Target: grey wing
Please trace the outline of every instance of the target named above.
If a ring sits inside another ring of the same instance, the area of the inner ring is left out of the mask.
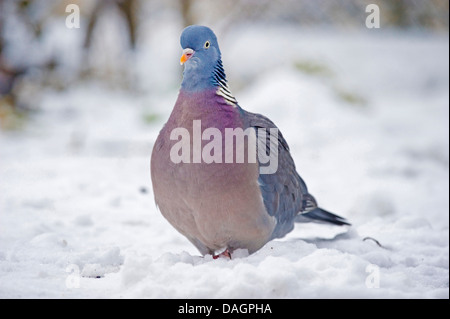
[[[317,204],[313,196],[309,194],[305,183],[297,172],[286,141],[283,136],[274,123],[262,115],[248,112],[242,109],[241,110],[246,126],[255,128],[258,140],[261,138],[261,132],[265,132],[267,140],[260,145],[267,145],[265,150],[258,149],[258,152],[265,151],[267,156],[271,148],[277,147],[278,153],[278,167],[275,173],[271,174],[259,174],[258,181],[265,207],[268,213],[276,218],[277,224],[271,238],[281,238],[293,229],[296,216],[301,213],[305,213],[317,208]],[[278,134],[277,139],[270,137],[270,128],[276,128]],[[257,156],[260,167],[264,165]]]

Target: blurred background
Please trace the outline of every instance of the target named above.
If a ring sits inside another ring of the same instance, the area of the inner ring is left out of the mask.
[[[152,275],[153,262],[167,252],[198,255],[197,251],[163,219],[154,205],[150,177],[150,156],[155,139],[174,106],[182,78],[180,35],[185,25],[202,24],[211,27],[217,35],[230,88],[241,106],[251,112],[262,113],[274,121],[288,142],[298,171],[322,207],[349,219],[353,226],[348,236],[336,237],[336,242],[316,238],[333,238],[344,229],[298,226],[286,239],[300,245],[304,239],[331,253],[333,262],[307,262],[295,274],[304,274],[306,268],[320,275],[302,280],[298,290],[286,287],[277,296],[306,297],[326,295],[345,296],[448,297],[449,161],[449,0],[216,0],[0,0],[0,297],[111,296],[111,290],[121,296],[165,297],[180,291],[189,296],[224,296],[216,285],[202,284],[225,280],[221,286],[245,295],[249,285],[234,289],[228,285],[248,280],[224,277],[220,267],[205,277],[196,284],[179,286],[184,272],[163,262],[161,270],[164,276]],[[355,283],[364,284],[367,263],[382,266],[382,286],[388,289],[354,290]],[[67,264],[75,264],[81,272],[83,289],[66,290]],[[368,28],[366,7],[371,4],[379,5],[380,28]],[[389,249],[379,248],[357,237],[374,237]],[[256,289],[251,296],[264,296],[274,289]],[[276,252],[294,261],[290,248]],[[262,267],[260,282],[266,282],[267,271]],[[162,280],[157,289],[147,288]],[[322,270],[331,267],[327,277]],[[74,7],[80,10],[79,22]],[[180,259],[174,255],[165,261]]]
[[[221,42],[232,45],[239,30],[246,31],[257,25],[263,37],[265,32],[283,26],[303,32],[319,29],[326,33],[365,31],[366,5],[374,3],[380,7],[381,31],[396,31],[400,39],[403,33],[448,34],[449,2],[444,0],[421,1],[407,0],[357,0],[323,1],[294,0],[278,1],[231,0],[217,1],[193,0],[96,0],[61,1],[37,0],[0,0],[0,121],[2,130],[16,129],[25,123],[30,113],[41,109],[40,104],[42,93],[49,89],[63,91],[80,84],[93,81],[107,85],[115,89],[144,93],[171,89],[178,85],[180,72],[176,63],[165,65],[164,56],[174,57],[178,42],[178,36],[183,27],[192,24],[204,24],[213,28],[220,36]],[[76,4],[80,10],[80,28],[65,27],[66,20],[71,12],[65,12],[68,4]],[[298,66],[306,72],[320,72],[322,67],[308,61],[301,61]],[[249,82],[248,74],[234,73],[238,88]],[[350,100],[359,98],[348,96]],[[290,48],[279,48],[285,51]]]

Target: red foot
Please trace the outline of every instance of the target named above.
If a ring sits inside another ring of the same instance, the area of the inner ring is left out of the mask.
[[[229,250],[227,249],[218,255],[213,255],[213,259],[217,259],[221,256],[224,256],[230,258],[228,259],[232,259],[231,256],[231,254]]]

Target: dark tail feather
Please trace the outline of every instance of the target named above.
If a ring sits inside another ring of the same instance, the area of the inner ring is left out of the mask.
[[[306,213],[297,216],[295,221],[298,222],[302,223],[309,222],[319,222],[328,223],[341,226],[344,225],[350,225],[352,224],[348,223],[346,219],[334,214],[324,210],[320,208],[316,208]]]

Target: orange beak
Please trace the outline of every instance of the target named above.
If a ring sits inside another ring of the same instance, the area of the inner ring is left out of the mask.
[[[190,59],[193,54],[195,53],[194,50],[190,49],[191,48],[187,48],[183,50],[183,53],[180,59],[180,64],[183,65],[186,61]]]

